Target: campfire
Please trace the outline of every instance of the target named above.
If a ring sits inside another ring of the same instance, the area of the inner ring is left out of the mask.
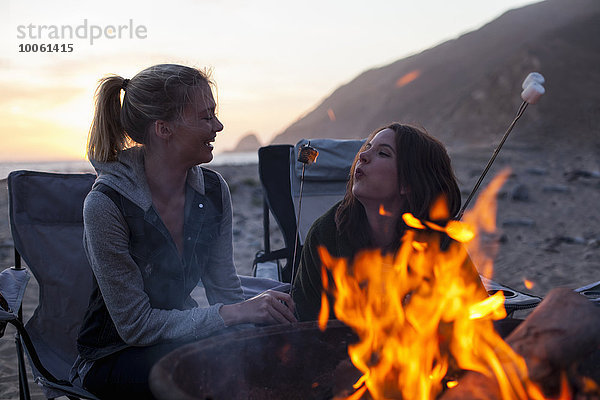
[[[395,256],[371,250],[358,254],[350,266],[346,260],[331,257],[324,248],[320,250],[324,291],[318,324],[313,322],[262,328],[209,338],[180,348],[165,357],[151,370],[150,381],[153,392],[159,399],[401,399],[534,399],[600,399],[600,310],[587,299],[569,289],[554,289],[524,321],[507,318],[502,290],[488,296],[471,264],[471,260],[483,276],[492,278],[495,241],[482,238],[494,238],[497,192],[510,172],[501,173],[480,196],[472,211],[464,212],[515,124],[529,104],[535,104],[545,92],[543,75],[533,72],[523,81],[522,104],[459,213],[458,220],[451,220],[443,197],[432,207],[428,220],[420,220],[409,214],[401,216],[409,227]],[[340,321],[329,321],[328,292],[335,299],[334,310]],[[418,78],[420,72],[415,70],[400,78],[397,85],[402,86]],[[311,158],[298,156],[304,165],[313,162],[318,152],[312,148]],[[526,279],[525,284],[529,289],[534,283]],[[379,214],[390,215],[382,206]],[[331,109],[330,118],[336,119]]]
[[[271,326],[209,338],[180,348],[161,360],[153,369],[150,378],[152,390],[158,399],[381,399],[562,399],[600,399],[600,310],[587,299],[569,289],[554,289],[524,321],[505,318],[502,291],[487,297],[470,269],[465,267],[467,252],[491,273],[491,262],[477,251],[478,239],[494,230],[496,192],[508,173],[504,173],[481,194],[472,212],[465,215],[464,222],[439,223],[448,217],[442,200],[431,212],[431,221],[421,221],[409,215],[403,217],[410,229],[396,257],[370,251],[359,255],[352,266],[321,251],[324,265],[323,278],[325,283],[330,270],[334,281],[327,284],[335,296],[335,312],[340,321],[328,321],[325,303],[319,323],[307,322],[286,326]]]
[[[409,214],[402,215],[409,228],[396,255],[382,255],[380,251],[369,251],[359,254],[350,266],[345,259],[332,258],[324,248],[320,249],[324,287],[335,297],[334,309],[337,317],[357,333],[359,341],[349,346],[348,351],[353,366],[346,365],[346,379],[352,378],[352,369],[357,369],[363,374],[343,395],[349,398],[397,399],[470,398],[473,386],[489,394],[483,398],[522,399],[573,398],[565,369],[560,374],[539,372],[555,367],[539,361],[551,353],[564,353],[564,343],[555,343],[557,349],[545,351],[549,354],[533,353],[522,344],[515,347],[516,342],[541,340],[550,326],[547,315],[534,320],[534,325],[522,329],[518,340],[505,342],[494,328],[493,321],[505,318],[504,294],[500,291],[488,297],[472,269],[468,267],[469,257],[466,248],[487,276],[491,278],[493,254],[482,252],[479,238],[495,232],[496,194],[509,173],[505,171],[495,179],[481,196],[472,211],[465,213],[464,222],[450,221],[444,199],[440,199],[430,211],[430,221],[422,221]],[[578,296],[574,301],[578,308],[589,310],[587,338],[579,337],[580,343],[589,350],[594,350],[594,341],[589,334],[599,334],[600,320],[597,309],[581,296],[563,291],[559,302],[568,302],[569,296]],[[320,328],[326,330],[329,309],[328,298],[324,293],[319,321]],[[595,382],[589,378],[578,376],[583,391],[600,395]],[[474,379],[464,371],[470,371],[483,379]],[[560,308],[555,304],[549,312],[558,312]],[[561,333],[561,339],[567,339],[568,333]],[[328,282],[328,271],[335,282]],[[528,373],[528,367],[534,366],[533,374]],[[531,356],[526,361],[524,352]]]

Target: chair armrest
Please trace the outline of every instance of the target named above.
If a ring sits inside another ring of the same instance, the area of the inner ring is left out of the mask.
[[[596,305],[600,306],[600,281],[595,282],[574,290],[576,292],[586,297]]]
[[[481,275],[479,275],[486,289],[490,295],[498,291],[502,291],[505,297],[504,305],[508,315],[511,315],[514,311],[528,309],[536,307],[542,300],[541,297],[530,295],[500,284]]]
[[[0,298],[3,298],[0,301],[0,337],[3,336],[5,327],[7,322],[19,318],[19,312],[27,284],[30,278],[30,273],[27,269],[11,267],[6,269],[0,273]]]

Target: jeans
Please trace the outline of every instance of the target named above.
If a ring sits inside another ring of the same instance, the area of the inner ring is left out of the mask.
[[[143,347],[130,347],[95,361],[92,367],[85,377],[83,384],[84,388],[102,399],[155,399],[150,390],[149,383],[149,373],[154,364],[170,352],[188,343],[189,342],[173,342]]]

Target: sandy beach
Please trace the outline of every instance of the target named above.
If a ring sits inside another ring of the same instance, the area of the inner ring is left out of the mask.
[[[600,214],[597,209],[600,199],[600,176],[597,156],[574,156],[566,163],[560,163],[558,157],[549,157],[534,146],[517,145],[507,147],[490,172],[490,178],[507,166],[512,167],[512,174],[498,195],[498,229],[496,237],[500,245],[495,264],[494,279],[510,287],[543,297],[550,289],[560,286],[575,288],[600,280]],[[256,163],[251,165],[215,167],[229,183],[232,195],[234,215],[234,255],[239,274],[250,274],[254,255],[262,246],[262,195]],[[9,326],[5,335],[0,341],[0,399],[18,399],[18,385],[17,366],[14,345],[14,329]],[[489,148],[451,150],[454,165],[465,199],[490,155]],[[0,182],[0,269],[13,265],[12,241],[9,227],[6,179]],[[36,306],[37,286],[33,278],[27,289],[24,301],[25,318],[29,317]],[[280,235],[272,222],[272,248],[280,248],[282,241]],[[33,399],[43,399],[41,392],[32,384]],[[528,290],[524,285],[524,278],[532,281],[534,286]]]

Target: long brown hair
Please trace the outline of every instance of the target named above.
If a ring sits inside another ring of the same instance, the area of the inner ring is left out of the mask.
[[[404,202],[405,208],[402,212],[410,212],[416,217],[422,219],[428,219],[431,206],[439,197],[444,195],[451,218],[457,214],[461,205],[461,194],[451,165],[451,161],[443,144],[425,131],[414,126],[397,123],[392,123],[371,133],[355,157],[352,167],[344,198],[337,210],[335,218],[338,234],[344,237],[354,248],[362,248],[371,246],[371,240],[367,228],[367,217],[363,206],[352,193],[352,188],[354,184],[354,172],[361,153],[379,131],[389,128],[395,132],[395,141],[397,157],[398,186],[407,189]],[[393,244],[398,247],[405,228],[402,218],[398,218]]]
[[[208,73],[195,68],[174,64],[160,64],[144,69],[129,80],[117,75],[107,76],[100,80],[96,93],[95,113],[88,137],[87,152],[89,160],[106,161],[114,161],[122,150],[131,146],[132,142],[147,144],[148,127],[156,120],[170,121],[180,116],[187,104],[191,103],[196,89],[205,85],[213,85]],[[123,100],[121,105],[121,90],[124,90]]]

